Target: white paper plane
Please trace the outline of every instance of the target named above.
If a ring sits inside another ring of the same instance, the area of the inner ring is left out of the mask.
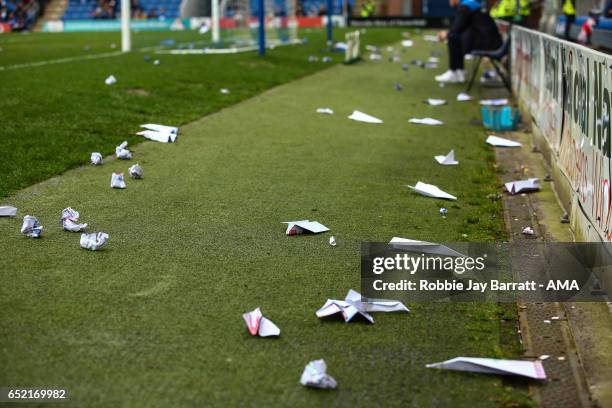
[[[447,103],[447,101],[443,99],[441,99],[427,98],[425,102],[430,105],[434,106],[438,106],[443,105]]]
[[[499,98],[501,99],[485,99],[480,101],[480,104],[484,106],[500,106],[507,105],[508,103],[508,99],[504,98]]]
[[[111,188],[124,189],[126,188],[126,184],[124,180],[124,176],[123,173],[113,173],[111,178],[111,182],[110,184]]]
[[[469,101],[473,99],[471,96],[465,93],[459,93],[456,98],[456,100],[460,102],[465,101]]]
[[[99,249],[104,246],[110,236],[106,233],[102,232],[94,232],[89,234],[85,233],[81,235],[80,242],[80,246],[85,249],[89,249],[95,251]]]
[[[89,225],[85,223],[79,224],[78,221],[80,216],[79,212],[75,210],[70,207],[63,209],[61,214],[60,223],[64,230],[72,232],[79,232],[85,229]]]
[[[254,310],[243,314],[243,318],[251,335],[260,337],[279,336],[280,334],[280,329],[272,322],[263,316],[259,307]]]
[[[361,122],[377,124],[383,123],[383,121],[377,118],[356,110],[347,118],[357,121]]]
[[[402,40],[401,45],[404,47],[412,47],[413,45],[413,41],[411,40]]]
[[[136,134],[144,137],[151,140],[163,143],[172,143],[176,141],[177,135],[174,133],[161,132],[149,130],[145,130],[136,133]]]
[[[439,62],[439,58],[435,57],[431,56],[433,57],[429,57],[428,60],[429,63],[433,63],[437,64]]]
[[[439,38],[435,35],[424,35],[423,38],[425,41],[434,42],[439,42]]]
[[[15,216],[17,212],[17,208],[10,206],[0,206],[0,217],[11,217]]]
[[[305,367],[300,379],[300,383],[305,386],[310,387],[324,389],[335,389],[337,386],[337,381],[326,373],[327,366],[324,359],[310,361]]]
[[[286,235],[297,235],[307,233],[311,233],[315,234],[328,231],[330,229],[316,221],[302,220],[298,221],[284,222],[283,223],[287,224]]]
[[[513,195],[518,193],[525,192],[529,192],[536,191],[540,189],[539,182],[539,178],[530,178],[526,180],[513,181],[505,183],[505,187],[508,192]]]
[[[362,317],[370,323],[374,323],[374,319],[368,312],[409,312],[409,309],[401,302],[394,300],[378,300],[365,298],[355,291],[350,289],[344,300],[327,299],[326,303],[315,313],[318,318],[323,318],[336,315],[341,315],[345,322],[349,322],[356,316]]]
[[[116,83],[117,81],[117,79],[112,75],[111,75],[105,79],[105,84],[107,85],[111,85]]]
[[[169,133],[174,134],[178,134],[179,130],[178,127],[169,126],[156,124],[144,124],[139,127],[157,132]]]
[[[432,118],[426,117],[428,118],[421,118],[423,119],[417,118],[411,118],[409,121],[410,123],[428,125],[441,125],[444,123],[443,122]]]
[[[425,196],[429,197],[445,199],[452,200],[457,200],[457,197],[443,191],[436,186],[418,181],[416,185],[412,186],[408,185],[409,188],[418,193]]]
[[[439,164],[444,165],[457,165],[460,163],[459,162],[455,160],[454,151],[455,150],[451,150],[446,156],[440,155],[434,156],[435,159]]]
[[[522,376],[534,379],[542,380],[546,380],[546,374],[542,362],[538,360],[534,361],[511,360],[484,358],[458,357],[445,361],[426,365],[427,368],[432,368],[482,373],[486,374],[513,375]]]
[[[389,244],[396,249],[403,249],[408,251],[455,257],[465,257],[465,255],[454,250],[446,246],[436,243],[409,239],[398,237],[393,237],[389,243]]]
[[[223,88],[219,91],[223,94],[229,94],[230,92],[230,90],[226,88]]]
[[[132,153],[127,148],[128,143],[129,142],[125,141],[116,147],[116,158],[124,160],[128,160],[132,158]]]
[[[206,34],[210,29],[208,25],[206,24],[202,24],[199,29],[199,34]]]
[[[489,135],[485,142],[488,144],[497,147],[521,147],[522,145],[521,143],[511,140],[492,135]]]
[[[317,114],[318,113],[332,115],[334,114],[334,111],[330,108],[320,108],[316,109]]]

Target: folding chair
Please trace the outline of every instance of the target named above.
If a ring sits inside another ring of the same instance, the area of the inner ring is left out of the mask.
[[[468,94],[471,89],[478,72],[483,57],[484,58],[488,58],[507,89],[511,92],[511,85],[509,79],[509,68],[507,74],[503,73],[501,59],[508,54],[510,47],[510,35],[508,38],[502,43],[501,47],[495,50],[474,50],[470,52],[476,59],[473,64],[473,68],[467,90]]]

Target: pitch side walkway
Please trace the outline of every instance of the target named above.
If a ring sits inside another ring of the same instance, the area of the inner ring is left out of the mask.
[[[387,242],[393,236],[440,242],[494,240],[505,237],[500,203],[487,198],[501,190],[493,170],[493,151],[484,143],[486,132],[469,122],[479,118],[477,102],[457,103],[454,98],[464,87],[438,87],[432,76],[440,71],[411,67],[406,73],[386,55],[382,61],[339,66],[273,90],[184,127],[176,144],[145,142],[133,147],[134,160],[126,162],[107,158],[103,166],[80,168],[32,187],[1,202],[19,207],[18,218],[0,220],[0,325],[0,385],[31,386],[53,385],[68,388],[74,406],[191,406],[197,402],[220,406],[252,405],[275,406],[493,406],[527,402],[527,383],[490,376],[425,369],[425,364],[459,356],[520,357],[513,308],[501,310],[497,304],[409,304],[411,314],[378,314],[374,325],[319,321],[313,313],[329,298],[343,298],[349,288],[359,289],[359,251],[361,241]],[[61,231],[58,222],[62,208],[75,207],[92,230],[111,234],[107,248],[97,253],[79,249],[79,235]],[[336,391],[320,392],[300,387],[298,380],[306,362],[323,357],[340,386]],[[281,338],[274,340],[249,337],[241,314],[258,306],[281,328]],[[309,218],[331,227],[331,233],[312,236],[286,237],[282,221]],[[405,185],[421,181],[435,184],[460,198],[454,204],[411,194]],[[144,180],[127,180],[127,190],[112,190],[109,186],[112,171],[124,171],[135,162],[144,168]],[[35,241],[19,235],[22,216],[35,214],[45,227],[44,238]],[[415,47],[401,54],[403,62],[430,57],[430,51],[444,48],[417,40]],[[355,109],[383,119],[384,125],[371,125],[346,119]],[[454,149],[460,166],[439,166],[432,157]],[[410,117],[432,117],[445,121],[444,127],[409,125]],[[448,99],[450,104],[434,108],[423,103],[427,97]],[[334,109],[332,117],[314,113],[320,106]],[[336,236],[338,247],[328,245],[330,235]],[[441,206],[449,208],[445,219],[438,214]]]

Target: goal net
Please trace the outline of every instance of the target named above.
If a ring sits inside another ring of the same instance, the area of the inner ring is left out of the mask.
[[[247,47],[259,45],[259,28],[260,0],[211,0],[218,1],[218,11],[219,42],[224,46]],[[281,44],[298,42],[298,26],[296,18],[296,0],[264,0],[265,34],[266,46],[273,46]]]

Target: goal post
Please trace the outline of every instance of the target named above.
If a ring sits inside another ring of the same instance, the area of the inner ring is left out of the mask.
[[[131,52],[131,33],[130,28],[131,6],[131,0],[121,0],[121,48],[122,52]]]

